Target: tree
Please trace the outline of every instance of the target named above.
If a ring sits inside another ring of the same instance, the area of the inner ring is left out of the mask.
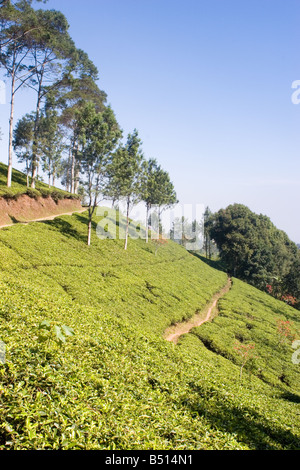
[[[296,258],[292,264],[287,274],[283,277],[282,284],[282,290],[284,295],[292,296],[296,300],[293,304],[294,308],[300,309],[300,254],[298,249]]]
[[[64,150],[63,135],[59,127],[59,119],[55,107],[54,97],[50,94],[47,97],[45,108],[40,120],[39,131],[39,150],[41,154],[43,169],[48,175],[48,185],[50,186],[52,177],[52,184],[54,187],[56,177],[60,176],[62,172],[61,155]]]
[[[199,242],[198,237],[201,232],[202,228],[201,224],[194,219],[191,223],[186,217],[182,216],[181,218],[177,218],[173,221],[172,228],[170,231],[170,238],[180,245],[187,249],[191,249],[192,246],[194,252],[198,248],[199,250]]]
[[[277,229],[272,223],[268,217],[251,212],[249,208],[240,204],[229,205],[226,209],[221,209],[210,218],[209,235],[215,242],[220,252],[221,259],[225,264],[231,274],[242,279],[259,288],[264,290],[267,284],[272,285],[272,280],[278,278],[278,285],[281,285],[283,277],[289,272],[297,254],[297,247],[288,237],[283,231]]]
[[[240,341],[236,341],[234,348],[237,353],[241,358],[242,359],[241,363],[240,374],[240,380],[242,379],[242,375],[243,369],[247,362],[255,358],[257,358],[257,356],[255,356],[255,343],[244,344],[239,342]]]
[[[161,215],[164,210],[171,207],[178,202],[176,193],[173,184],[170,179],[168,172],[164,171],[159,167],[155,174],[155,184],[154,188],[153,195],[155,195],[155,204],[157,207],[158,225],[161,231],[162,226],[161,221]]]
[[[10,85],[11,89],[10,96],[9,137],[8,154],[8,163],[7,186],[11,187],[12,172],[13,126],[15,98],[16,94],[28,81],[32,76],[32,69],[28,60],[29,53],[32,47],[32,35],[36,32],[39,27],[35,20],[35,12],[31,7],[32,0],[22,0],[15,2],[7,0],[1,2],[0,21],[0,66],[6,70],[6,74],[10,79]]]
[[[36,21],[39,27],[33,34],[31,52],[32,68],[34,73],[30,80],[30,87],[36,91],[37,95],[35,114],[34,133],[32,149],[32,180],[31,185],[34,189],[39,160],[38,149],[39,126],[41,113],[42,102],[48,93],[54,89],[59,87],[65,76],[76,63],[78,55],[75,45],[68,33],[69,26],[66,19],[62,13],[54,10],[37,10],[35,15]]]
[[[112,109],[109,107],[105,108],[103,112],[97,112],[94,103],[87,103],[84,108],[77,111],[77,133],[76,137],[79,143],[78,156],[84,177],[83,183],[86,189],[88,200],[88,235],[87,244],[91,245],[91,237],[92,217],[103,193],[107,175],[107,167],[112,153],[115,149],[121,136],[121,132]]]
[[[31,148],[33,137],[34,118],[32,114],[27,114],[18,121],[16,126],[14,130],[13,139],[13,147],[17,155],[19,163],[25,162],[25,167],[27,183],[27,187],[29,187],[29,175],[31,168]]]
[[[204,244],[205,254],[206,258],[211,258],[211,241],[209,233],[210,222],[210,218],[212,214],[211,209],[210,211],[209,207],[206,207],[204,214]]]
[[[126,144],[124,146],[120,146],[113,156],[112,160],[109,166],[109,176],[108,185],[105,192],[106,196],[116,199],[124,199],[126,203],[126,220],[125,243],[125,251],[127,248],[128,242],[129,220],[129,215],[131,208],[141,200],[142,196],[142,183],[143,163],[144,161],[141,149],[141,141],[138,135],[138,131],[134,129],[133,133],[128,135]]]
[[[159,206],[162,200],[162,196],[165,192],[165,188],[163,186],[168,180],[165,173],[155,159],[150,159],[143,162],[143,168],[141,186],[141,193],[142,199],[145,203],[146,207],[146,243],[148,243],[148,223],[150,211],[153,206]]]
[[[64,76],[64,77],[56,91],[56,105],[61,110],[60,119],[60,124],[64,127],[69,143],[69,158],[65,162],[65,179],[68,186],[68,190],[72,193],[77,193],[79,180],[80,168],[80,161],[76,159],[78,143],[76,139],[77,132],[76,127],[77,124],[76,113],[89,101],[93,102],[97,111],[100,112],[104,110],[107,97],[106,93],[97,86],[96,81],[98,78],[98,70],[83,51],[77,49],[78,59],[71,68],[71,72]]]

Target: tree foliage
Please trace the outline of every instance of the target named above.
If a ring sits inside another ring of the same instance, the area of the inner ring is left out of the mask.
[[[283,279],[287,279],[293,265],[297,259],[297,247],[288,237],[286,233],[276,228],[267,216],[254,214],[247,206],[239,204],[234,204],[222,209],[210,217],[207,225],[210,237],[215,241],[220,252],[220,257],[225,263],[231,274],[256,286],[261,289],[265,289],[267,284],[274,285],[277,283],[277,289],[281,289]]]
[[[121,132],[112,109],[108,107],[102,112],[97,112],[94,103],[87,103],[85,107],[78,111],[77,116],[77,137],[79,145],[78,156],[80,161],[83,174],[83,181],[88,197],[88,209],[89,213],[88,234],[88,245],[90,245],[91,239],[91,228],[92,218],[99,201],[100,196],[103,194],[107,173],[107,169],[112,153],[115,149],[121,136]]]
[[[129,214],[132,207],[142,199],[142,185],[143,163],[143,154],[141,148],[141,140],[138,135],[138,132],[135,128],[132,134],[128,134],[126,144],[119,146],[118,150],[113,154],[112,159],[108,168],[109,181],[105,192],[106,196],[110,197],[114,200],[124,200],[126,204],[126,222],[125,247],[127,250],[129,221]]]

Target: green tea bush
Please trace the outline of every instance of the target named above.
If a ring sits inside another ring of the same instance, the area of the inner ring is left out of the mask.
[[[298,325],[297,313],[294,309],[234,279],[232,290],[218,303],[219,316],[181,338],[177,346],[162,339],[164,330],[172,323],[186,319],[206,306],[212,296],[226,284],[226,274],[209,266],[171,241],[155,253],[155,248],[141,240],[130,240],[125,252],[123,240],[101,240],[96,237],[97,216],[93,222],[92,246],[86,246],[87,217],[84,213],[71,216],[64,216],[43,224],[19,225],[0,231],[0,340],[6,345],[6,362],[0,366],[0,449],[113,449],[188,449],[217,450],[298,449],[300,443],[299,400],[299,365],[292,363],[288,344],[279,344],[276,317],[288,319]],[[235,340],[255,343],[258,357],[252,365],[246,364],[240,381],[240,359],[233,349]]]

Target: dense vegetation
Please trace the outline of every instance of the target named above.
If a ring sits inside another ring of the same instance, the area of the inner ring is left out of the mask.
[[[291,337],[279,335],[278,321],[288,322],[292,331],[299,329],[299,320],[295,309],[233,278],[233,288],[220,303],[220,315],[213,321],[183,337],[177,346],[163,340],[164,328],[201,310],[212,296],[226,283],[227,277],[224,272],[213,268],[171,241],[157,249],[154,241],[129,240],[128,251],[123,250],[123,240],[97,239],[95,228],[101,218],[93,218],[92,244],[89,248],[85,243],[88,214],[61,217],[43,224],[18,225],[0,231],[0,339],[6,344],[6,362],[0,366],[0,448],[5,449],[294,449],[300,448],[299,393],[299,364],[292,359]],[[241,376],[241,357],[235,348],[236,341],[242,345],[255,344],[256,357],[246,362]],[[126,218],[120,217],[118,224],[121,236],[126,232]]]
[[[300,253],[296,244],[291,241],[285,232],[276,228],[267,216],[254,214],[246,205],[234,204],[211,215],[206,222],[206,229],[211,237],[215,242],[219,250],[221,259],[231,274],[271,294],[288,302],[296,307],[300,307],[300,299],[299,295],[300,287]]]

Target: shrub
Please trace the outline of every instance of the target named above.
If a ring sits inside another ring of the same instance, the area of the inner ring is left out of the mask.
[[[33,199],[38,200],[41,196],[41,192],[40,194],[39,190],[31,188],[27,188],[26,193],[26,195]]]
[[[6,200],[14,200],[16,201],[22,194],[21,192],[17,192],[14,190],[10,188],[4,188],[6,189],[2,189],[0,193],[0,197],[4,198]]]
[[[64,199],[65,196],[63,192],[56,190],[55,190],[51,192],[51,196],[52,198],[56,203],[56,205],[59,201],[60,200]]]
[[[52,191],[50,189],[44,188],[40,188],[39,191],[41,195],[43,198],[47,198],[51,196]]]

